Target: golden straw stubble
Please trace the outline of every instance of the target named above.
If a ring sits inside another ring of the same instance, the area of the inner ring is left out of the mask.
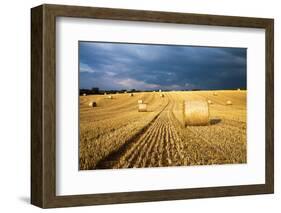
[[[184,117],[185,125],[188,126],[204,126],[209,124],[209,106],[207,101],[205,100],[186,100],[184,103]]]

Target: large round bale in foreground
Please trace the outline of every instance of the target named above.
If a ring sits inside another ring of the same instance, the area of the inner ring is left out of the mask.
[[[90,102],[89,105],[91,107],[96,107],[97,105],[97,103],[95,102]]]
[[[184,117],[185,125],[188,126],[193,126],[191,125],[198,126],[204,126],[209,124],[209,106],[207,101],[203,100],[186,100],[184,103]]]
[[[142,104],[138,104],[138,111],[141,112],[147,112],[147,104],[141,103]]]

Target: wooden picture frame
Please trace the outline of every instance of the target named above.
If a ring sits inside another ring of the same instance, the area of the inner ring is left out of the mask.
[[[31,115],[31,204],[44,208],[75,206],[109,204],[187,199],[229,196],[261,194],[274,193],[274,23],[273,19],[256,18],[224,16],[161,12],[135,10],[100,8],[73,6],[53,5],[42,5],[31,9]],[[266,121],[266,135],[265,139],[266,143],[265,149],[266,155],[265,180],[265,184],[200,188],[151,191],[130,192],[80,195],[56,196],[56,79],[56,17],[88,18],[118,20],[185,24],[258,28],[265,29],[266,39]]]

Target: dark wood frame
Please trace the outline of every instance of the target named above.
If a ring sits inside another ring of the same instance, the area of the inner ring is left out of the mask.
[[[31,119],[31,203],[37,206],[45,208],[90,205],[123,203],[156,201],[229,196],[260,194],[274,193],[274,19],[239,17],[162,12],[119,9],[84,7],[56,5],[42,5],[31,9]],[[236,186],[229,186],[187,189],[179,189],[152,191],[81,195],[56,196],[56,86],[56,59],[55,55],[56,51],[56,17],[70,17],[103,19],[170,23],[221,26],[256,28],[265,29],[266,35],[266,118],[266,149],[265,184]]]

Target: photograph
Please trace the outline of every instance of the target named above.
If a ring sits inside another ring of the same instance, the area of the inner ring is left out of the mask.
[[[78,50],[79,104],[79,170],[86,170],[144,168],[187,166],[243,164],[247,164],[247,48],[241,47],[220,47],[166,44],[127,43],[92,41],[78,41]]]

